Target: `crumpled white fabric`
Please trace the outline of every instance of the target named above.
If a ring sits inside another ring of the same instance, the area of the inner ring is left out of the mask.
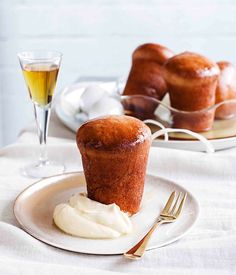
[[[227,150],[213,154],[209,154],[160,148],[151,148],[148,169],[148,173],[157,175],[174,181],[182,185],[194,194],[200,203],[200,217],[194,228],[182,239],[168,246],[147,252],[141,261],[131,261],[121,256],[102,256],[77,254],[51,247],[35,239],[20,229],[18,224],[13,215],[12,209],[15,198],[20,191],[36,180],[23,177],[19,174],[19,168],[30,161],[30,158],[37,156],[38,144],[27,144],[32,135],[27,136],[18,143],[0,150],[0,275],[17,274],[60,274],[113,274],[121,274],[125,272],[133,274],[236,274],[236,149]],[[49,154],[51,158],[62,160],[67,164],[67,171],[74,171],[81,170],[81,159],[77,148],[74,142],[53,138],[49,142]]]

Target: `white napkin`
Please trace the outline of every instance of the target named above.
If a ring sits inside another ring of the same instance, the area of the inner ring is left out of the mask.
[[[235,150],[221,153],[211,154],[156,148],[151,149],[148,168],[148,173],[157,175],[174,181],[182,185],[191,191],[199,201],[201,210],[200,217],[195,227],[182,239],[168,246],[147,252],[141,261],[131,261],[119,256],[101,256],[76,254],[51,247],[35,239],[19,228],[12,212],[13,203],[16,195],[35,180],[21,177],[18,169],[36,155],[38,145],[28,145],[20,143],[0,150],[0,274],[60,274],[108,274],[108,272],[127,272],[135,274],[234,274],[236,267],[236,160]],[[55,139],[49,139],[49,157],[65,161],[68,171],[81,170],[81,159],[75,144]]]

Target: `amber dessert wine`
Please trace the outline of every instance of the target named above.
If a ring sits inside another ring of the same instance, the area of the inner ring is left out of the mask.
[[[23,68],[23,73],[29,92],[31,100],[35,103],[41,106],[45,106],[51,103],[54,91],[56,84],[59,68],[57,65],[45,62],[46,63],[36,63],[26,64]]]
[[[52,102],[61,61],[62,54],[54,51],[30,51],[19,53],[18,56],[24,77],[34,109],[34,113],[37,127],[40,146],[40,154],[39,159],[36,163],[32,163],[21,170],[24,175],[32,177],[43,178],[64,172],[64,165],[55,161],[48,160],[46,145],[47,141],[48,127]]]

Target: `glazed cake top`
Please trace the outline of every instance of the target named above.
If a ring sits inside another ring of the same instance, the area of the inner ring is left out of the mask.
[[[217,63],[217,64],[221,71],[222,71],[227,68],[233,68],[231,69],[236,70],[233,64],[227,61],[220,61],[218,62]]]
[[[165,64],[164,67],[165,72],[167,73],[167,77],[173,75],[186,79],[194,79],[214,77],[219,75],[219,69],[216,63],[201,55],[195,53],[189,52],[186,52],[176,55],[168,60]]]
[[[83,124],[78,130],[76,138],[77,144],[79,148],[86,148],[90,149],[110,151],[117,150],[123,150],[130,149],[134,146],[143,142],[148,139],[150,142],[151,138],[151,132],[148,126],[145,125],[142,121],[132,117],[123,115],[110,115],[108,116],[100,117],[89,121]]]
[[[161,65],[162,65],[170,58],[175,54],[172,51],[166,47],[159,44],[147,43],[142,45],[141,44],[138,48],[137,47],[133,53],[132,57],[133,61],[138,60],[148,60],[159,63]]]

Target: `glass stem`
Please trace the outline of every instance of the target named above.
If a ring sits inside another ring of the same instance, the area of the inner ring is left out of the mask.
[[[37,126],[39,140],[40,146],[40,154],[39,159],[40,165],[44,165],[47,163],[48,159],[47,148],[46,149],[47,141],[48,129],[50,114],[50,110],[51,112],[50,106],[43,107],[37,106],[39,105],[34,104],[34,110],[35,118]]]

